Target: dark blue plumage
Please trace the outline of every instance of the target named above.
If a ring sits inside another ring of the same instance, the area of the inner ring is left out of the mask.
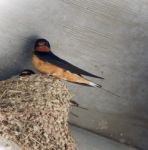
[[[81,69],[80,68],[75,66],[68,62],[60,58],[51,52],[52,51],[47,52],[43,52],[35,51],[34,54],[39,58],[42,60],[43,60],[49,63],[53,64],[66,70],[70,70],[69,71],[76,74],[88,76],[97,78],[104,79],[104,78],[98,76],[93,74]]]

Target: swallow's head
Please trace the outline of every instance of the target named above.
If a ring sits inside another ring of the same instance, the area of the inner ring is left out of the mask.
[[[45,39],[37,39],[34,46],[34,50],[36,51],[45,52],[49,52],[50,50],[50,46],[49,42]]]
[[[22,72],[18,75],[23,77],[25,76],[28,76],[34,74],[35,74],[35,72],[29,69],[25,69],[22,71],[20,71]]]

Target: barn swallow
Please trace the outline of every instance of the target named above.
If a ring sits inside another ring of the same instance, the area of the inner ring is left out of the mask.
[[[93,77],[97,78],[104,79],[104,78],[98,76],[83,70],[62,59],[57,56],[51,51],[49,42],[45,39],[37,39],[34,46],[34,50],[32,58],[32,62],[34,66],[39,72],[57,77],[61,79],[67,80],[67,81],[79,84],[81,84],[96,87],[101,88],[102,86],[84,78],[82,75]]]
[[[19,75],[19,76],[24,77],[25,76],[29,76],[36,73],[33,73],[35,72],[29,69],[25,69],[22,71],[21,72]]]

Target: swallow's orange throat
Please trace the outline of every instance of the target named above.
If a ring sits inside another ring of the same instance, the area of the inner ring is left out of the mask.
[[[43,45],[44,46],[37,46],[35,49],[35,51],[44,52],[49,52],[50,51],[50,47],[49,49],[48,47]]]

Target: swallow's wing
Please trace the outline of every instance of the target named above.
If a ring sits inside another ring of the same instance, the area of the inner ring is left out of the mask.
[[[35,55],[41,59],[45,61],[53,64],[66,70],[68,70],[73,73],[81,75],[84,75],[97,78],[104,79],[103,77],[99,77],[99,76],[93,74],[79,68],[64,60],[60,58],[51,52],[47,53],[39,52],[35,51]]]

